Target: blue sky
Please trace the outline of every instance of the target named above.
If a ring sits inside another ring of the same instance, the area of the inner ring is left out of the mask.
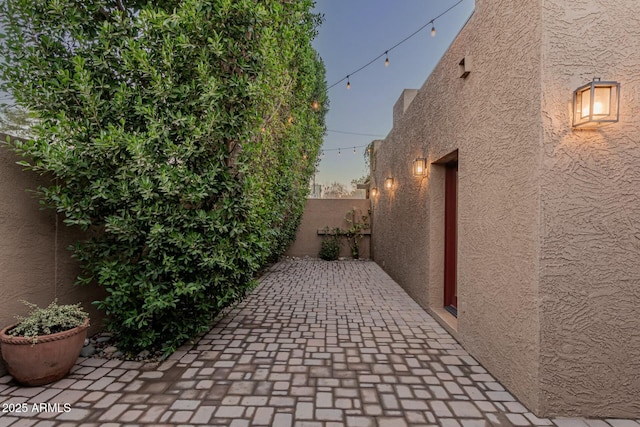
[[[351,89],[347,90],[345,81],[329,90],[330,109],[327,115],[327,132],[323,145],[325,155],[320,163],[316,182],[325,185],[335,181],[348,185],[352,180],[367,174],[363,157],[364,147],[353,148],[366,145],[374,139],[383,139],[392,128],[392,108],[404,88],[420,88],[462,27],[473,12],[475,0],[463,0],[460,4],[435,21],[436,37],[430,37],[430,26],[387,54],[390,64],[385,68],[384,57],[365,69],[350,77]],[[328,85],[332,85],[386,51],[458,2],[457,0],[316,0],[316,12],[324,15],[324,21],[313,44],[325,63]],[[362,133],[368,135],[352,135],[340,132]]]

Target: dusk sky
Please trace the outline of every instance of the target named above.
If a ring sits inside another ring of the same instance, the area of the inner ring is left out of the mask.
[[[323,146],[324,152],[315,183],[326,185],[338,180],[349,188],[350,181],[367,174],[363,156],[365,146],[375,139],[384,139],[392,127],[392,108],[404,88],[420,88],[447,49],[473,12],[475,0],[463,0],[445,15],[434,21],[436,36],[431,38],[429,26],[398,47],[388,53],[390,65],[386,68],[384,56],[370,66],[350,77],[351,88],[347,91],[346,80],[329,90],[330,108],[326,121],[328,130]],[[324,15],[324,21],[313,44],[325,63],[328,87],[332,85],[386,51],[455,4],[460,0],[316,0],[316,12]],[[359,133],[367,135],[353,135],[341,132]]]

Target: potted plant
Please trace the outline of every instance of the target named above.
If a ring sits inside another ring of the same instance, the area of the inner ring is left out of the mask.
[[[76,362],[85,340],[89,323],[88,315],[78,304],[72,305],[58,305],[56,301],[52,302],[47,308],[40,308],[36,305],[24,301],[31,310],[26,317],[16,316],[18,323],[8,326],[0,331],[0,344],[2,356],[6,363],[8,371],[19,384],[30,386],[37,386],[56,381],[66,376]]]

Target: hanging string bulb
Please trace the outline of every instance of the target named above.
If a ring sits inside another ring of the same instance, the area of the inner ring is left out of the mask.
[[[339,147],[338,152],[338,156],[341,156],[341,150]]]
[[[356,149],[354,145],[353,152],[355,155],[356,153]]]
[[[318,111],[319,109],[319,102],[316,100],[315,99],[312,103],[312,108],[314,111]]]
[[[459,0],[443,12],[433,18],[425,24],[420,27],[414,32],[397,43],[382,54],[377,56],[373,59],[351,73],[355,75],[357,73],[377,62],[380,57],[385,56],[385,66],[389,66],[388,51],[392,50],[403,44],[415,36],[422,33],[422,30],[428,27],[429,23],[432,26],[431,31],[431,37],[436,37],[435,20],[445,15],[465,1],[463,0]],[[346,78],[341,78],[333,84],[327,87],[327,90],[339,85]],[[347,75],[347,89],[350,89],[350,75]]]

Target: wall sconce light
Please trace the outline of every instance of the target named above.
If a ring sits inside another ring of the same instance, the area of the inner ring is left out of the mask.
[[[619,121],[619,98],[620,84],[612,81],[601,81],[600,78],[594,78],[592,82],[580,87],[574,91],[573,100],[573,127],[594,128],[598,126]]]
[[[372,197],[376,197],[378,195],[378,191],[376,187],[372,187],[374,188],[371,188],[370,192],[370,196]]]
[[[424,158],[416,158],[413,162],[413,168],[412,168],[414,177],[415,176],[424,176],[426,173],[426,159]]]
[[[393,187],[393,183],[394,181],[392,177],[387,177],[384,184],[386,189],[391,189]]]

